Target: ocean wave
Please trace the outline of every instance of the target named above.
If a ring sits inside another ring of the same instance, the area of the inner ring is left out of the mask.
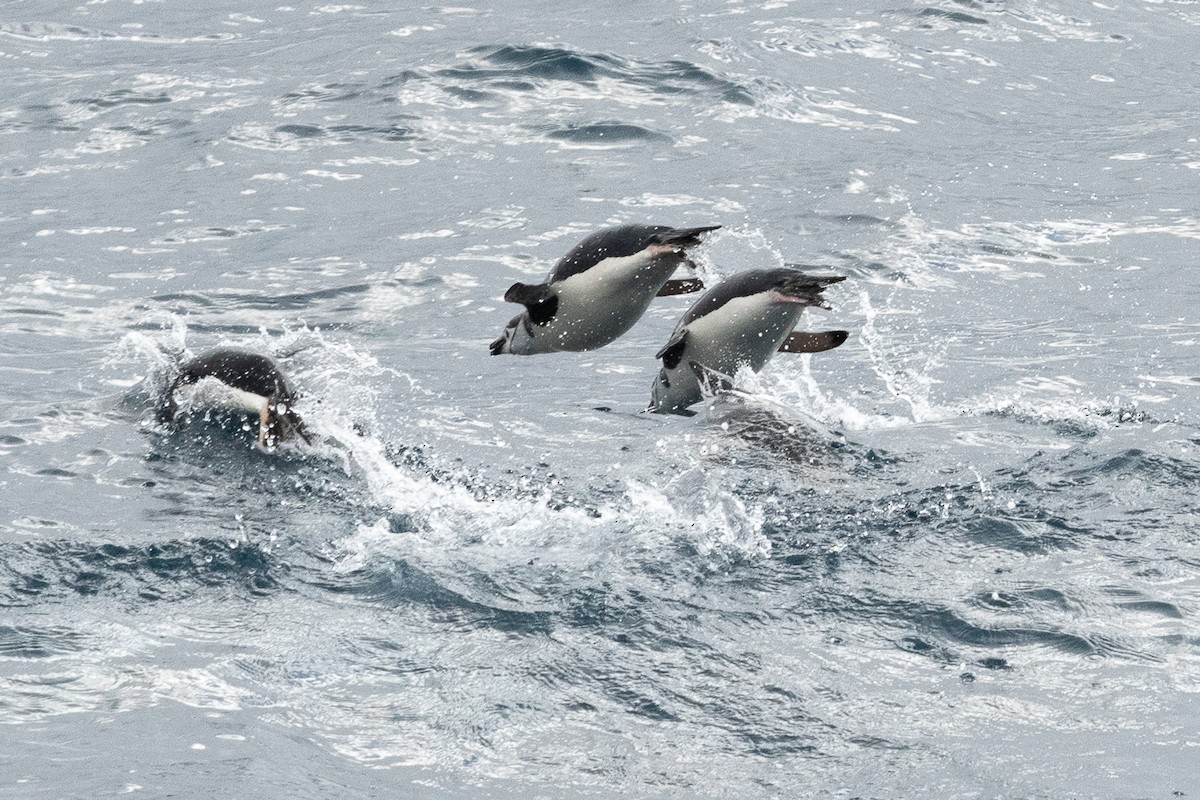
[[[27,23],[7,23],[0,26],[0,35],[25,41],[46,42],[59,40],[76,42],[81,41],[93,42],[102,41],[133,42],[174,45],[200,43],[219,43],[232,41],[238,38],[237,34],[227,33],[217,33],[186,37],[175,37],[149,33],[124,31],[120,32],[52,22],[31,22]]]
[[[383,87],[395,93],[396,100],[404,107],[441,109],[437,115],[422,115],[415,124],[425,140],[459,144],[503,142],[509,144],[546,140],[568,147],[630,146],[638,144],[679,143],[669,130],[639,117],[630,118],[631,111],[665,108],[678,109],[690,117],[707,107],[754,105],[755,99],[740,83],[685,60],[647,61],[605,53],[591,53],[550,45],[477,46],[461,54],[458,63],[407,70],[385,81]],[[527,121],[533,108],[542,122],[533,125]],[[483,112],[483,119],[458,113],[476,110]]]
[[[53,540],[4,546],[3,586],[0,590],[7,605],[24,606],[66,601],[74,597],[107,594],[135,598],[143,602],[181,600],[209,587],[233,588],[251,595],[267,593],[279,587],[274,574],[285,568],[270,556],[271,548],[233,538],[200,538],[141,544],[102,543]]]
[[[233,144],[252,149],[286,152],[298,152],[331,145],[344,145],[364,141],[390,143],[407,142],[416,137],[413,127],[401,124],[383,125],[290,123],[275,125],[253,122],[235,126],[225,136]]]

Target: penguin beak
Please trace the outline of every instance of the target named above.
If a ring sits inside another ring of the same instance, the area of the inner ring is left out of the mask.
[[[489,347],[491,356],[500,355],[512,351],[512,343],[517,331],[516,324],[516,319],[503,331],[501,336],[492,342]]]

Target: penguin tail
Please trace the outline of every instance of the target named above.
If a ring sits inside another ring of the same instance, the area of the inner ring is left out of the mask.
[[[789,278],[788,282],[798,286],[803,286],[811,290],[820,290],[830,285],[844,281],[847,276],[835,275],[816,275],[800,271],[805,265],[793,263],[785,263],[785,267],[796,271],[794,275]]]
[[[828,310],[832,307],[824,300],[822,293],[829,286],[845,280],[845,276],[808,274],[797,270],[786,275],[779,283],[776,288],[783,296],[790,298],[792,302],[799,302]],[[787,267],[794,268],[800,265],[788,264]]]
[[[699,244],[703,234],[719,229],[720,225],[689,228],[670,229],[655,235],[654,239],[655,243],[685,247],[693,246]]]

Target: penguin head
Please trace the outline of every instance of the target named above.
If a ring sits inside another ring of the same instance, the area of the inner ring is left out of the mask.
[[[534,352],[533,347],[534,339],[527,311],[511,319],[500,337],[493,341],[489,347],[491,355],[513,354],[520,355],[528,355]]]

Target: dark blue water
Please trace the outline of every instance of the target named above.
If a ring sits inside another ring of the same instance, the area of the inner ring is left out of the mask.
[[[1195,2],[803,4],[783,1],[430,7],[129,3],[0,3],[0,793],[7,797],[913,797],[1170,798],[1200,794],[1200,317],[1197,313],[1200,8]],[[828,354],[780,357],[692,418],[642,416],[661,347],[691,298],[662,298],[626,337],[595,353],[490,358],[487,347],[516,309],[499,299],[514,280],[535,281],[584,234],[618,222],[723,226],[698,254],[708,278],[794,261],[848,277],[803,324],[851,330],[849,342]],[[198,419],[170,437],[153,423],[153,400],[178,359],[223,344],[271,354],[305,394],[299,407],[322,441],[267,454],[236,426]]]

